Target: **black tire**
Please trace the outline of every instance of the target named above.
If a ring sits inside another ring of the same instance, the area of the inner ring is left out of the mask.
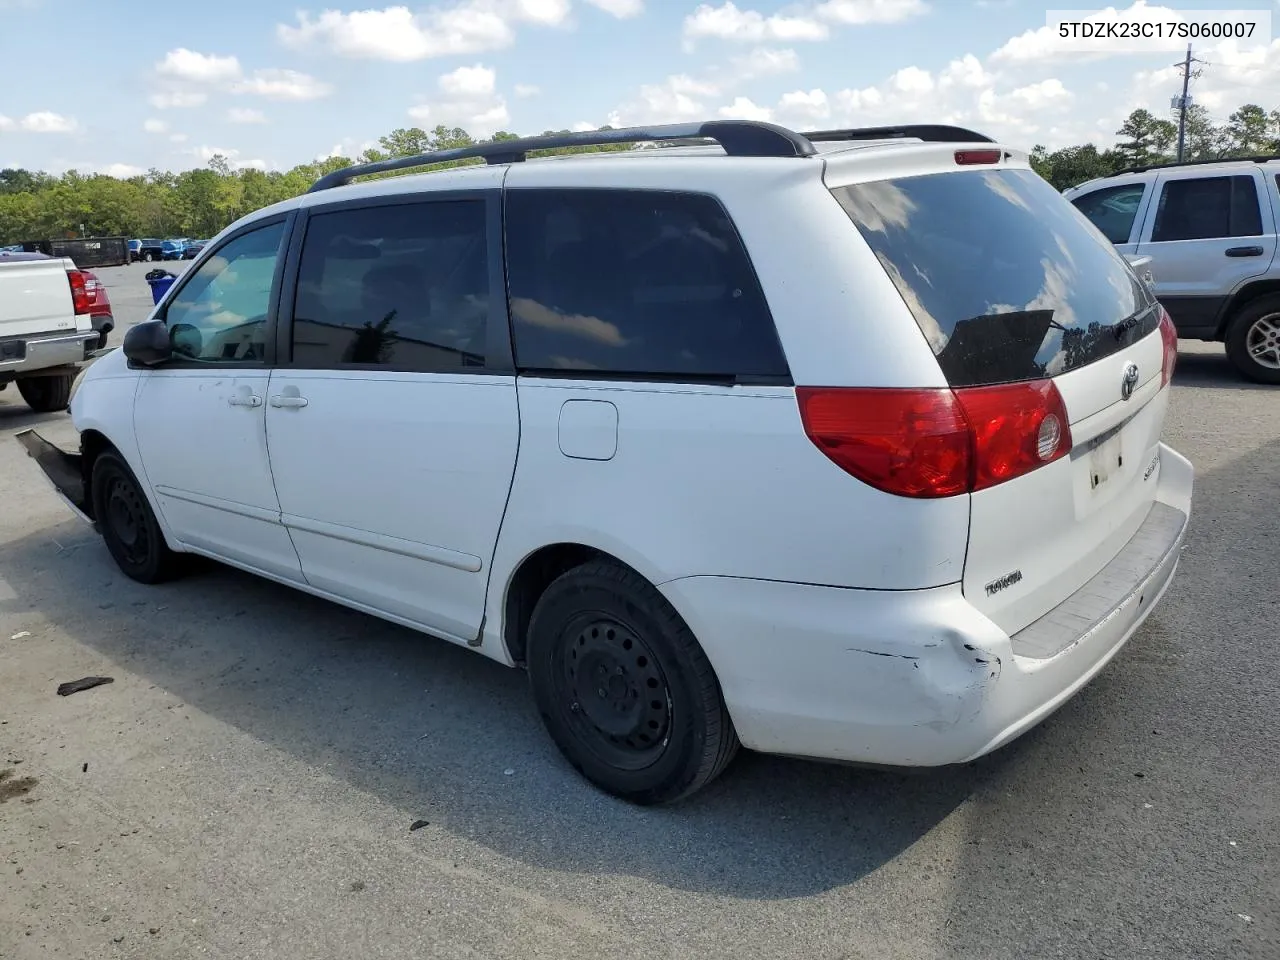
[[[1263,384],[1280,385],[1280,293],[1261,297],[1247,304],[1232,320],[1226,335],[1226,353],[1232,365],[1247,379]],[[1260,347],[1264,351],[1260,357],[1257,352]]]
[[[34,411],[42,413],[65,411],[68,406],[76,374],[59,374],[24,378],[17,381],[18,389],[22,397]]]
[[[154,259],[153,254],[150,252],[144,252],[141,258],[143,262],[151,263]]]
[[[535,606],[528,632],[527,664],[535,703],[552,738],[573,767],[603,790],[631,802],[645,805],[672,802],[699,790],[720,774],[736,754],[739,743],[711,665],[688,626],[655,587],[631,570],[612,561],[590,561],[563,574],[548,587]]]
[[[114,449],[101,452],[94,463],[91,481],[91,489],[94,514],[105,543],[114,560],[125,575],[141,583],[156,584],[172,578],[181,572],[181,555],[175,553],[166,545],[161,529],[140,485],[124,459]]]

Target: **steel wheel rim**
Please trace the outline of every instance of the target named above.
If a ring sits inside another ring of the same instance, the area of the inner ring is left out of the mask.
[[[672,706],[668,683],[653,652],[634,629],[602,611],[580,614],[563,627],[552,666],[556,698],[565,719],[580,740],[599,758],[615,768],[636,771],[652,766],[664,752],[672,727]]]
[[[1245,340],[1245,350],[1252,361],[1265,368],[1280,371],[1280,313],[1265,315],[1255,320],[1246,333]]]
[[[135,486],[126,479],[118,476],[111,478],[107,487],[105,515],[114,538],[128,563],[136,566],[144,564],[150,555],[150,540],[144,504]]]

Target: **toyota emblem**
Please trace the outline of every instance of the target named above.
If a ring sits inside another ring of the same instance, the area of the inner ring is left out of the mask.
[[[1129,400],[1132,396],[1139,382],[1139,371],[1137,365],[1131,362],[1124,367],[1121,383],[1121,395],[1123,400]]]

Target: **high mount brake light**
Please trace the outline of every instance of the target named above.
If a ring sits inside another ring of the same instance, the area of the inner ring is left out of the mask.
[[[1071,435],[1063,398],[1050,379],[986,387],[911,389],[798,387],[796,393],[806,434],[827,457],[850,474],[879,489],[904,497],[937,498],[977,491],[1014,479],[1064,456],[1071,448]]]
[[[957,165],[971,165],[999,163],[1003,152],[998,149],[970,149],[956,151],[954,157]]]

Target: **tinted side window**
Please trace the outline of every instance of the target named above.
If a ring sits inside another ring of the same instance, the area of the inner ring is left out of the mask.
[[[1120,244],[1129,242],[1132,226],[1146,186],[1141,183],[1136,183],[1102,189],[1077,198],[1071,202],[1113,243]]]
[[[785,377],[788,373],[771,317],[747,254],[726,212],[713,197],[649,190],[509,190],[506,201],[508,280],[516,362],[520,369],[677,378],[724,377]]]
[[[1261,219],[1255,182],[1253,176],[1237,176],[1174,180],[1167,181],[1162,190],[1152,237],[1153,242],[1234,237],[1256,236],[1261,234]]]
[[[301,254],[292,325],[292,358],[295,366],[310,368],[373,366],[390,370],[430,372],[483,368],[489,297],[487,230],[483,199],[416,202],[314,213],[309,220]]]
[[[209,362],[230,361],[264,361],[265,330],[279,250],[284,234],[284,223],[275,223],[240,235],[224,244],[186,280],[166,308],[165,319],[175,353],[184,359]]]

